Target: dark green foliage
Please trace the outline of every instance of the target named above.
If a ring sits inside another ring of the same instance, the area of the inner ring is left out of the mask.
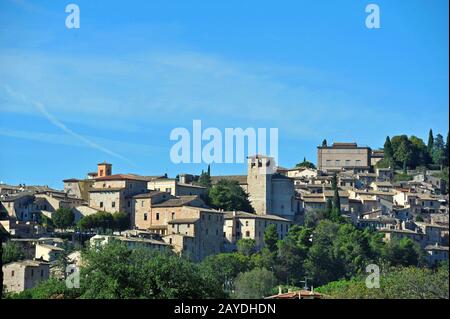
[[[222,284],[225,293],[229,293],[234,290],[234,282],[239,273],[245,272],[249,270],[253,267],[250,257],[247,256],[240,253],[221,253],[223,254],[214,255],[206,257],[201,263],[200,266],[203,272],[215,278],[215,280]]]
[[[431,154],[433,150],[434,144],[434,138],[432,129],[431,128],[429,132],[427,148],[429,153]]]
[[[240,239],[239,241],[238,239],[237,246],[238,252],[246,256],[249,256],[256,252],[256,241],[253,239]]]
[[[80,229],[85,230],[90,230],[94,229],[98,230],[102,232],[106,232],[108,230],[114,230],[112,229],[122,230],[127,228],[129,224],[129,218],[127,214],[123,213],[116,213],[116,217],[114,218],[113,214],[106,212],[101,211],[94,214],[85,216],[79,221],[77,225]],[[125,219],[125,215],[128,217]]]
[[[218,209],[223,209],[226,211],[231,211],[235,210],[237,211],[254,212],[254,210],[250,203],[248,199],[248,194],[242,189],[237,181],[221,180],[211,188],[209,192],[209,202],[212,207]]]
[[[75,217],[74,214],[71,209],[65,208],[58,208],[55,213],[52,214],[52,221],[55,227],[58,228],[63,229],[63,230],[73,226]]]
[[[317,288],[316,291],[325,294],[328,298],[349,299],[449,299],[449,273],[448,262],[435,270],[413,267],[407,267],[393,268],[382,271],[380,278],[380,288],[374,289],[370,289],[366,287],[365,282],[366,277],[363,275],[355,277],[350,280],[333,281],[323,286]]]
[[[3,243],[2,256],[3,264],[7,264],[8,263],[25,259],[25,254],[20,244],[17,243],[12,241],[7,241],[4,245]]]
[[[208,191],[212,186],[212,182],[210,172],[210,165],[208,165],[208,167],[207,172],[202,171],[202,172],[199,178],[198,183],[199,185],[207,188]]]
[[[268,270],[264,268],[256,268],[251,271],[239,274],[236,279],[235,286],[235,291],[232,298],[239,299],[260,299],[269,295],[276,284],[276,279],[273,273]]]
[[[424,255],[423,251],[417,243],[408,238],[403,238],[399,240],[392,238],[389,242],[384,248],[382,252],[383,258],[393,266],[423,266],[425,263]]]
[[[316,167],[313,163],[306,160],[306,158],[304,158],[303,162],[298,163],[296,166],[297,167],[302,167],[306,168],[315,169]]]
[[[113,219],[113,223],[114,229],[119,231],[123,231],[129,228],[130,226],[130,218],[127,213],[121,212],[117,212],[113,214],[112,215]]]
[[[266,228],[264,235],[264,241],[265,245],[270,252],[272,252],[276,251],[277,247],[278,237],[278,233],[275,225],[273,223]]]
[[[40,283],[32,289],[29,289],[17,294],[10,294],[8,298],[17,299],[71,299],[80,298],[81,290],[77,288],[67,288],[66,284],[64,280],[60,280],[53,278],[48,280]]]

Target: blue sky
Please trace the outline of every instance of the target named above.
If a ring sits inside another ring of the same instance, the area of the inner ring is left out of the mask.
[[[284,1],[126,1],[71,1],[80,7],[81,28],[69,30],[65,26],[67,1],[0,0],[0,181],[9,183],[44,184],[60,188],[64,178],[85,176],[87,172],[95,170],[98,162],[106,160],[112,163],[114,172],[154,175],[166,173],[173,176],[181,172],[199,173],[207,165],[170,163],[169,151],[174,142],[169,140],[170,131],[177,127],[192,128],[192,119],[201,119],[204,127],[279,128],[279,164],[289,168],[304,158],[316,161],[316,147],[325,137],[329,141],[353,141],[376,148],[381,147],[386,136],[404,133],[426,138],[430,127],[446,136],[448,129],[448,0],[402,0],[376,1],[381,10],[381,29],[365,28],[365,8],[371,1],[358,0]],[[212,174],[243,174],[247,168],[241,164],[212,164]]]

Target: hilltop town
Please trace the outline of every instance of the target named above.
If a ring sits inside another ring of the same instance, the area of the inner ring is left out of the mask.
[[[383,243],[408,239],[421,249],[427,266],[432,267],[448,260],[449,242],[449,206],[448,181],[441,175],[445,168],[428,165],[413,167],[399,164],[392,152],[389,140],[384,149],[377,150],[351,143],[336,142],[329,146],[325,140],[317,149],[317,166],[306,160],[291,169],[278,166],[271,157],[260,155],[248,156],[247,175],[215,176],[209,169],[199,175],[182,173],[173,178],[163,174],[159,176],[146,176],[114,171],[113,164],[104,162],[98,164],[95,172],[87,172],[86,176],[65,176],[63,190],[57,190],[44,186],[33,186],[0,184],[0,223],[6,233],[4,246],[13,245],[21,250],[21,256],[3,265],[3,280],[6,293],[19,293],[52,278],[65,278],[60,266],[61,254],[65,259],[66,265],[83,265],[81,250],[85,247],[101,247],[118,241],[130,249],[138,247],[153,251],[170,251],[195,263],[199,263],[214,255],[245,251],[245,242],[253,253],[271,249],[268,234],[276,235],[275,241],[284,242],[300,229],[313,229],[322,218],[343,224],[351,225],[362,234],[369,231],[380,237]],[[307,297],[316,296],[313,292],[293,294],[298,298],[303,294]],[[280,292],[271,297],[289,298],[289,294],[284,294]],[[268,173],[266,168],[274,165],[273,172]],[[317,282],[326,283],[318,277]]]

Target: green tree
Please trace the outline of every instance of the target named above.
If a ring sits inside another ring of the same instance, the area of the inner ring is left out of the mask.
[[[425,268],[411,267],[406,267],[394,268],[383,270],[382,276],[380,276],[380,288],[376,289],[367,288],[365,282],[366,276],[357,276],[349,280],[344,280],[334,281],[315,289],[317,291],[333,298],[344,299],[449,299],[449,269],[447,263],[435,270]]]
[[[430,129],[429,132],[427,148],[430,155],[432,154],[434,147],[434,138],[432,129]]]
[[[303,162],[298,163],[296,166],[297,167],[302,167],[306,168],[315,169],[316,167],[313,163],[306,160],[306,158],[303,159]]]
[[[235,286],[235,291],[233,295],[234,299],[260,299],[269,295],[276,284],[276,279],[273,273],[267,269],[261,268],[256,268],[251,271],[239,274],[236,279]]]
[[[73,245],[65,239],[62,246],[63,250],[59,252],[56,262],[56,264],[64,278],[65,280],[67,277],[66,269],[70,262],[69,258],[69,254],[73,251]]]
[[[4,298],[3,297],[3,286],[4,288],[3,281],[4,283],[3,271],[1,271],[4,263],[3,252],[3,244],[7,239],[9,237],[9,233],[5,230],[3,226],[0,223],[0,299]]]
[[[211,177],[207,174],[209,173],[202,172],[199,178],[198,183],[199,185],[207,188],[207,189],[211,188],[212,184],[212,182]]]
[[[58,208],[52,215],[52,220],[55,227],[65,230],[74,224],[74,218],[75,218],[74,214],[72,210],[67,208]]]
[[[125,244],[115,241],[98,248],[92,248],[82,252],[83,266],[80,271],[82,280],[80,284],[83,289],[81,298],[108,299],[125,299],[132,298],[183,299],[221,298],[225,296],[221,283],[209,272],[202,271],[200,266],[177,256],[170,251],[162,252],[140,248],[131,250],[127,248]]]
[[[449,155],[450,150],[449,145],[449,134],[448,132],[445,145],[444,150],[444,156],[445,160],[444,161],[444,165],[448,167],[449,165],[449,159],[450,153]]]
[[[412,156],[412,148],[411,143],[407,136],[405,135],[401,135],[399,136],[395,136],[391,139],[391,143],[394,151],[394,158],[397,164],[402,167],[405,168],[410,163]]]
[[[441,166],[441,170],[444,165],[446,160],[445,147],[445,146],[442,134],[437,134],[435,139],[434,144],[432,155],[433,160],[434,164],[439,165]]]
[[[390,138],[391,137],[387,136],[385,141],[383,151],[384,149],[384,157],[390,162],[392,162],[394,159],[394,153],[390,139]]]
[[[281,282],[293,285],[299,284],[305,274],[303,264],[307,257],[309,249],[311,245],[311,240],[312,229],[295,225],[290,228],[290,229],[286,237],[282,240],[278,242],[278,254],[274,269],[277,279]]]
[[[382,254],[383,258],[393,266],[420,266],[425,263],[424,258],[424,253],[420,246],[415,242],[408,238],[403,238],[399,240],[393,237],[389,242],[384,248]]]
[[[41,214],[39,218],[39,221],[40,225],[47,229],[51,229],[54,228],[54,224],[51,218],[50,218],[43,214]]]
[[[264,233],[264,241],[265,245],[268,249],[270,252],[274,252],[277,250],[278,234],[276,227],[274,224],[270,224],[266,229]]]
[[[89,215],[85,216],[78,221],[77,227],[78,227],[82,230],[90,230],[94,228],[95,228],[95,222],[93,216],[94,215]]]
[[[237,248],[238,252],[246,256],[249,256],[256,252],[256,241],[253,239],[241,239],[237,241]]]
[[[412,136],[408,139],[410,140],[411,150],[411,166],[412,168],[416,168],[418,166],[424,166],[430,163],[432,161],[431,160],[427,147],[423,141],[423,140],[415,136]]]
[[[3,245],[2,256],[3,263],[5,264],[25,259],[25,254],[20,244],[17,243],[12,241],[8,241]]]
[[[330,218],[335,221],[339,221],[341,212],[341,205],[340,200],[339,189],[337,181],[337,176],[335,173],[332,180],[333,197],[332,204],[332,209],[330,213]]]
[[[227,180],[222,179],[210,189],[209,194],[209,202],[212,207],[218,209],[223,209],[227,211],[231,211],[235,210],[237,211],[254,212],[254,210],[250,203],[248,198],[248,194],[242,189],[237,181],[233,181]]]
[[[128,214],[123,212],[114,212],[116,213],[112,214],[113,219],[114,229],[118,230],[120,232],[125,230],[129,228],[130,226],[130,218]]]
[[[215,277],[218,282],[222,283],[224,291],[228,294],[234,290],[234,282],[239,273],[248,271],[252,268],[251,261],[249,257],[240,253],[222,253],[215,255],[211,255],[207,257],[201,262],[200,266],[203,272],[211,274],[211,276]]]
[[[13,294],[9,297],[12,299],[74,299],[80,297],[81,291],[79,288],[68,288],[64,280],[60,280],[55,278],[50,278],[49,280],[40,282],[37,286],[17,294]]]

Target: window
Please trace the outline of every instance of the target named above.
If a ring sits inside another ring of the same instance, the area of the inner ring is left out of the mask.
[[[171,188],[167,188],[164,190],[168,193],[172,192],[171,191]]]
[[[172,244],[172,238],[170,238],[169,241],[170,244]]]
[[[103,202],[100,202],[100,208],[103,208]]]
[[[111,205],[112,205],[112,208],[116,207],[115,206],[115,202],[113,201]]]
[[[249,226],[249,222],[247,220],[245,223],[245,226]]]
[[[340,160],[335,160],[335,164],[336,166],[340,166]]]
[[[142,199],[141,203],[141,207],[144,207],[144,201]]]
[[[131,201],[128,201],[127,204],[128,207],[131,207]]]
[[[147,217],[147,213],[144,213],[144,221],[147,221],[148,215]]]
[[[11,271],[11,277],[14,277],[15,273],[14,271]]]
[[[250,237],[250,231],[246,231],[246,237]]]
[[[41,269],[41,277],[45,276],[44,275],[44,271],[45,270]]]
[[[226,232],[223,232],[223,236],[225,239],[226,235]]]
[[[158,213],[156,213],[156,220],[159,220],[160,218],[160,214]]]
[[[172,212],[171,214],[171,218],[174,219],[175,219],[175,212]]]
[[[35,276],[34,275],[34,269],[31,269],[31,277]]]
[[[345,160],[345,164],[346,166],[350,166],[350,160]]]

